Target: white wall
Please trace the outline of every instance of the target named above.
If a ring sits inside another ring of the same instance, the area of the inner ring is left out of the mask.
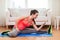
[[[49,8],[52,9],[52,26],[54,23],[55,16],[60,16],[60,0],[49,0]]]
[[[4,20],[5,14],[5,0],[0,0],[0,26],[4,24]]]
[[[53,12],[53,13],[55,16],[60,15],[60,0],[49,0],[49,8],[51,8]]]
[[[47,1],[49,2],[49,8],[52,9],[52,15],[53,13],[52,20],[53,22],[54,20],[54,16],[55,16],[59,15],[60,17],[60,0],[51,0]],[[8,1],[7,3],[4,2],[7,0],[0,0],[0,26],[3,25],[5,25],[5,20],[6,12],[5,14],[6,5],[5,4],[9,4],[9,1],[9,0]]]

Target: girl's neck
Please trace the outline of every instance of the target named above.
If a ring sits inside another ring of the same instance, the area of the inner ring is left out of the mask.
[[[30,19],[34,19],[32,15],[28,18]]]

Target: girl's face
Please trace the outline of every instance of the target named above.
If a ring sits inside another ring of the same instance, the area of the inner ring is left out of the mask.
[[[38,13],[34,14],[33,16],[34,20],[36,17],[37,19]]]

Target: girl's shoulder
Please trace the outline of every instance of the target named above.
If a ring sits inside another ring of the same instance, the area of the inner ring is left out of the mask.
[[[21,16],[23,17],[19,17],[16,19],[24,19],[29,17],[27,16],[28,17]]]

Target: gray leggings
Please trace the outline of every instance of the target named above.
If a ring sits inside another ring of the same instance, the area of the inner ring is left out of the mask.
[[[10,36],[16,36],[20,33],[25,33],[23,34],[28,33],[46,33],[46,31],[36,31],[35,29],[29,28],[24,29],[26,30],[18,31],[14,28],[13,29],[11,32],[8,32],[9,37]]]
[[[28,29],[30,28],[20,31],[22,30],[18,31],[15,29],[17,28],[12,28],[14,29],[10,32],[8,32],[8,35],[11,36],[16,36],[20,33],[32,33],[37,31],[34,29]]]
[[[21,31],[17,31],[16,28],[13,28],[13,30],[9,32],[8,33],[9,36],[17,36],[17,34]]]

